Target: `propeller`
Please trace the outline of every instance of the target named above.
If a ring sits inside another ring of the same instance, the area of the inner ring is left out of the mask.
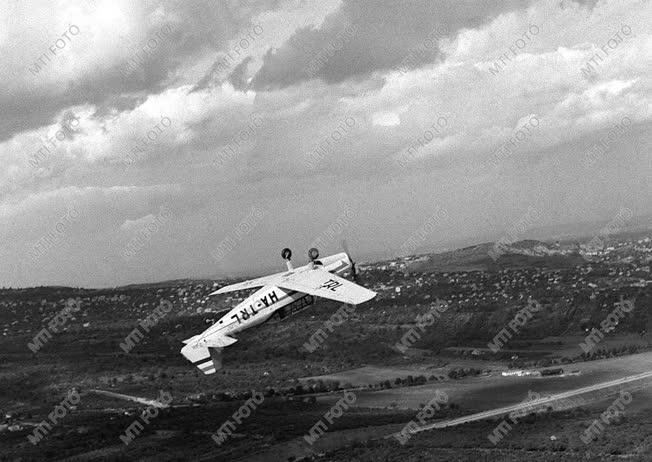
[[[348,258],[351,263],[351,268],[352,276],[355,282],[358,283],[358,275],[355,261],[352,258],[346,240],[342,240],[342,246]]]

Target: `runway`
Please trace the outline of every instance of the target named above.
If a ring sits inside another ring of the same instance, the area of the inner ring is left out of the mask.
[[[514,412],[528,410],[533,411],[556,401],[569,398],[591,392],[603,390],[612,387],[631,383],[640,380],[652,378],[652,371],[642,373],[572,390],[565,392],[513,405],[490,410],[452,419],[436,422],[413,429],[409,433],[417,433],[434,429],[444,428],[507,414]]]

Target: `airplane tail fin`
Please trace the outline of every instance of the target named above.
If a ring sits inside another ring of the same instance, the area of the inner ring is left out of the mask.
[[[204,374],[209,375],[214,373],[222,368],[222,348],[204,347],[197,344],[188,343],[182,348],[181,353]]]
[[[205,339],[200,342],[198,335],[183,341],[186,345],[181,349],[181,353],[194,365],[202,372],[207,375],[214,373],[222,368],[222,352],[223,348],[236,342],[236,339],[225,335],[212,337],[208,341]]]

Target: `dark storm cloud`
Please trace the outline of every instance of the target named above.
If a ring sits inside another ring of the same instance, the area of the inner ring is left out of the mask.
[[[55,120],[58,113],[67,108],[88,103],[102,107],[101,112],[107,112],[112,109],[122,110],[134,108],[139,99],[121,96],[121,93],[136,93],[143,92],[147,93],[161,90],[163,81],[167,72],[161,60],[155,60],[147,66],[146,72],[151,79],[148,83],[142,80],[125,78],[117,68],[97,76],[69,83],[63,89],[59,88],[54,91],[50,89],[30,90],[0,97],[0,105],[3,111],[3,117],[0,121],[0,143],[16,134],[50,124]]]
[[[364,77],[375,71],[394,69],[405,71],[433,62],[442,55],[436,44],[438,39],[454,37],[459,30],[465,28],[476,28],[503,13],[528,7],[531,2],[519,0],[463,0],[459,1],[441,0],[419,0],[407,2],[395,0],[369,1],[345,0],[340,9],[328,18],[320,28],[304,28],[297,31],[280,49],[268,51],[261,68],[250,83],[256,90],[266,90],[285,87],[303,81],[318,77],[328,83],[339,82],[352,77]],[[596,0],[581,0],[576,2],[593,7]],[[561,0],[559,6],[563,7],[569,0]]]
[[[82,37],[76,39],[75,51],[82,50],[76,61],[85,63],[83,74],[73,81],[66,78],[56,79],[59,63],[54,62],[34,75],[27,72],[27,68],[14,67],[10,69],[8,64],[0,65],[0,78],[5,77],[11,84],[0,91],[0,106],[2,113],[0,120],[0,143],[16,134],[52,123],[59,112],[74,105],[91,104],[100,106],[100,112],[133,108],[137,100],[129,97],[125,98],[124,94],[138,94],[145,95],[159,92],[184,77],[176,77],[174,73],[202,53],[212,49],[221,50],[235,33],[251,22],[251,16],[266,10],[277,8],[279,2],[274,0],[252,1],[245,5],[234,1],[215,2],[208,0],[187,3],[169,0],[159,4],[145,6],[139,13],[143,20],[144,40],[116,35],[112,39],[116,48],[128,50],[123,60],[111,62],[108,57],[97,54],[97,50],[92,43],[84,42]],[[39,84],[53,77],[51,84],[35,86],[13,85],[22,80],[18,74],[23,71]],[[156,8],[166,12],[164,19],[153,24]],[[147,40],[158,38],[158,44],[147,49]],[[29,12],[25,11],[17,15],[30,22]]]
[[[338,82],[351,77],[369,75],[372,71],[404,68],[412,69],[434,61],[442,54],[435,44],[439,37],[451,37],[462,28],[474,28],[505,12],[526,7],[528,3],[514,0],[488,1],[467,0],[454,2],[425,0],[406,2],[391,0],[363,2],[352,0],[345,0],[341,8],[327,19],[320,29],[305,28],[298,31],[279,50],[270,50],[265,57],[264,64],[253,79],[252,85],[257,89],[281,88],[313,77],[322,79],[327,82]]]
[[[239,64],[235,67],[233,71],[229,76],[229,81],[235,89],[242,90],[247,87],[247,67],[253,58],[247,57]]]

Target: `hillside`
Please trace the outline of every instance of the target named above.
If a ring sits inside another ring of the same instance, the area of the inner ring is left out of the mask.
[[[436,254],[432,254],[409,265],[406,269],[411,272],[421,273],[467,271],[497,271],[503,269],[511,269],[528,267],[549,268],[555,269],[572,267],[583,264],[587,261],[578,253],[572,245],[562,246],[552,245],[541,241],[529,239],[506,244],[486,243]]]

